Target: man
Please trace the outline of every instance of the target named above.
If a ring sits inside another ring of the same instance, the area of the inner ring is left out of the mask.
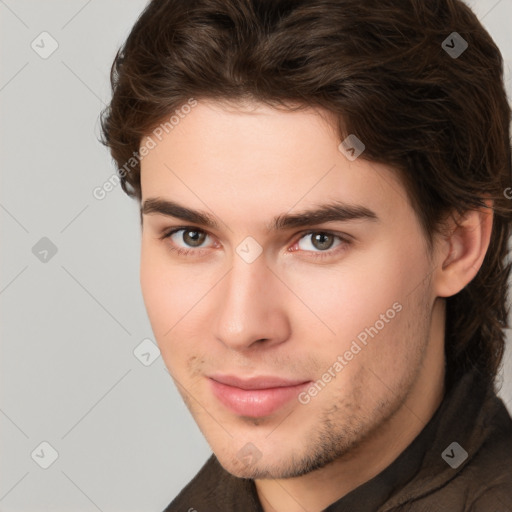
[[[141,283],[145,304],[163,359],[193,417],[213,450],[212,456],[166,511],[482,511],[512,510],[512,419],[496,393],[495,379],[502,359],[507,321],[507,244],[511,211],[506,191],[511,186],[510,109],[504,89],[501,53],[470,9],[459,0],[195,0],[154,0],[148,4],[116,58],[112,72],[113,98],[102,119],[103,134],[117,165],[123,190],[140,202],[142,229]]]

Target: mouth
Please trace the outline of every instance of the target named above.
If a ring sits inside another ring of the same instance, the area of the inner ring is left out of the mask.
[[[270,415],[278,410],[296,398],[311,382],[302,380],[287,380],[275,377],[256,377],[249,379],[243,379],[233,376],[217,376],[208,377],[212,392],[219,402],[237,415],[256,418]]]

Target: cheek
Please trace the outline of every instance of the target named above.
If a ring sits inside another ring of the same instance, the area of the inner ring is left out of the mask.
[[[176,361],[181,361],[186,355],[180,355],[180,343],[172,343],[178,329],[179,316],[178,307],[180,283],[175,281],[179,276],[173,276],[172,271],[168,265],[164,265],[151,251],[147,250],[143,247],[141,255],[140,278],[141,289],[147,314],[158,346],[163,360],[168,370],[172,375],[176,375]]]
[[[150,241],[143,240],[140,263],[140,285],[148,317],[155,337],[163,358],[169,370],[176,374],[174,367],[178,361],[182,364],[183,360],[188,358],[195,348],[195,340],[202,340],[201,331],[197,331],[198,323],[189,320],[201,310],[202,301],[208,289],[212,287],[211,278],[203,272],[199,274],[191,265],[181,265],[171,261],[164,248],[156,246]]]
[[[377,245],[371,252],[355,254],[337,268],[311,267],[306,271],[296,270],[285,279],[310,310],[302,316],[303,320],[318,326],[318,332],[326,335],[312,337],[311,343],[316,345],[314,350],[332,359],[349,349],[353,340],[368,341],[368,347],[375,340],[385,341],[386,349],[398,350],[404,337],[398,335],[407,325],[407,316],[411,314],[409,305],[411,293],[424,277],[422,267],[424,256],[419,253],[412,257],[409,252],[399,250],[395,244],[389,242]],[[366,350],[369,356],[374,352]]]
[[[147,313],[155,335],[160,342],[164,335],[174,326],[179,319],[180,309],[180,295],[183,302],[183,283],[179,280],[183,278],[182,273],[174,266],[169,264],[168,260],[159,248],[155,248],[152,242],[143,239],[140,264],[140,285]]]
[[[143,242],[141,254],[140,267],[140,281],[141,289],[147,313],[156,336],[158,336],[160,330],[159,325],[163,316],[162,314],[166,308],[165,304],[166,296],[164,293],[166,277],[163,273],[158,261],[147,247],[147,245]]]

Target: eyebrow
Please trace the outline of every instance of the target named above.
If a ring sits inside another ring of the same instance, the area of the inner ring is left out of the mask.
[[[315,208],[292,214],[277,215],[267,227],[268,231],[280,231],[295,228],[311,226],[328,222],[344,222],[354,220],[380,221],[376,213],[364,206],[335,201]],[[218,229],[219,225],[215,218],[207,212],[190,209],[175,202],[158,198],[150,198],[145,200],[140,210],[142,220],[142,215],[158,214],[176,218],[212,229]]]

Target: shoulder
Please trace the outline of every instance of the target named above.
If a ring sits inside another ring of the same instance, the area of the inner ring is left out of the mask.
[[[460,472],[455,480],[460,479],[467,491],[467,510],[471,512],[483,512],[503,510],[512,510],[512,419],[502,400],[495,395],[493,402],[495,407],[493,415],[489,417],[487,426],[489,430],[485,440],[466,467]]]
[[[467,508],[467,512],[481,512],[498,511],[502,510],[505,511],[512,510],[512,489],[509,485],[499,484],[497,485],[486,489],[475,499],[472,502]]]
[[[485,401],[479,404],[479,411],[468,421],[464,421],[465,411],[460,412],[461,422],[453,428],[436,432],[436,440],[425,455],[426,466],[414,480],[391,501],[382,508],[383,512],[399,511],[438,512],[449,510],[453,512],[489,512],[512,511],[512,419],[502,400],[492,393],[488,393]],[[464,450],[465,456],[458,465],[448,465],[442,456],[443,448],[456,441]],[[450,420],[456,423],[456,417]]]
[[[222,474],[221,469],[217,462],[213,454],[205,463],[194,477],[181,491],[163,512],[188,512],[189,508],[191,511],[200,506],[200,502],[204,502],[205,495],[208,495],[212,488],[217,485],[219,478],[222,478]]]
[[[163,512],[223,512],[234,509],[247,511],[258,510],[252,486],[252,481],[235,477],[226,471],[213,454],[206,462],[197,474],[183,489]]]

